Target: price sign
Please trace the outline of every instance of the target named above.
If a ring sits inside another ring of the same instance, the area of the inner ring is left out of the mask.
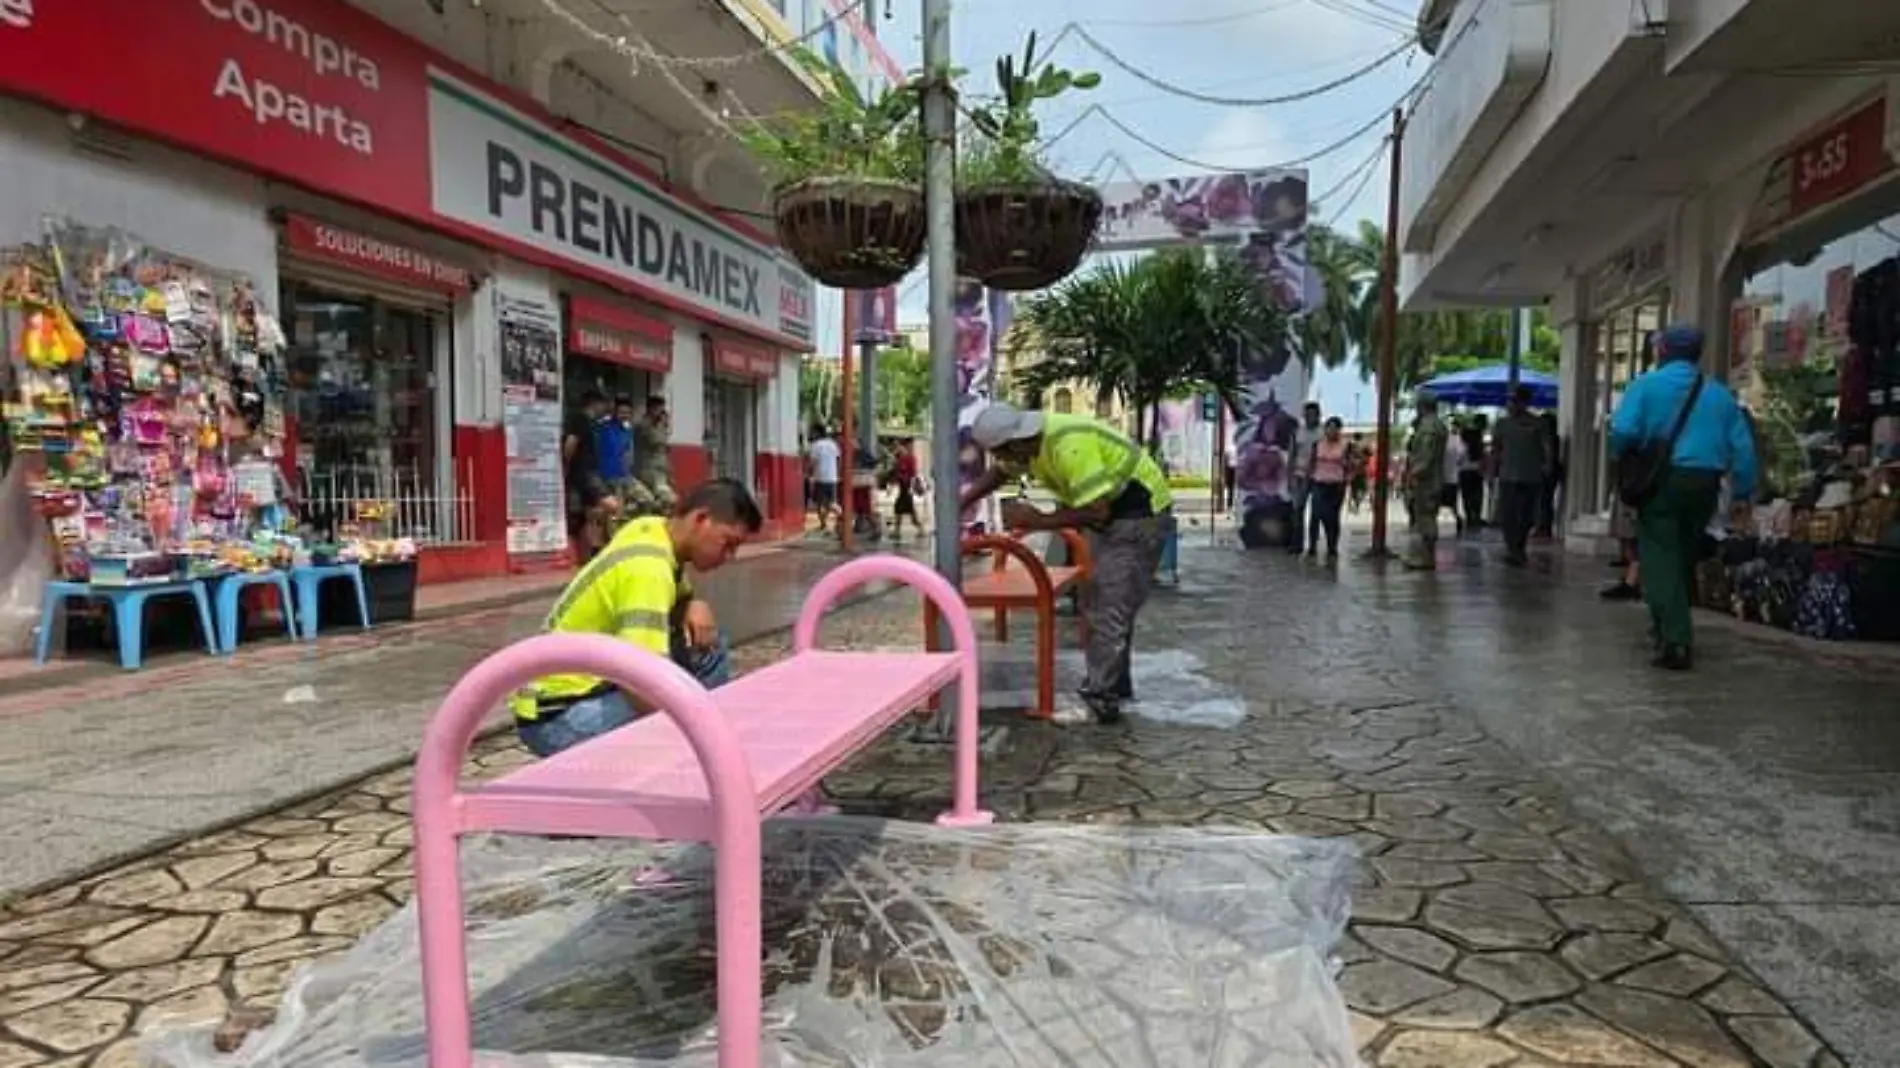
[[[1886,108],[1884,98],[1872,102],[1800,143],[1789,154],[1791,187],[1789,204],[1792,215],[1800,215],[1846,196],[1889,170],[1892,165],[1883,148]]]

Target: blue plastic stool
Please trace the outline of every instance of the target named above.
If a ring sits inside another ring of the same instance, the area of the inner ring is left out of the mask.
[[[318,591],[323,582],[345,578],[352,582],[359,608],[359,617],[364,630],[370,629],[372,623],[368,607],[366,591],[360,564],[350,563],[329,565],[310,565],[294,568],[290,574],[290,580],[295,585],[298,622],[303,640],[314,640],[317,636],[319,620]]]
[[[70,599],[104,600],[112,605],[118,642],[121,668],[135,671],[142,666],[143,644],[143,612],[146,602],[154,597],[189,596],[195,601],[208,653],[215,655],[219,650],[205,583],[198,580],[179,582],[125,586],[96,587],[86,583],[56,581],[47,583],[43,597],[41,624],[35,650],[36,663],[44,664],[48,657],[59,609]]]
[[[253,573],[238,573],[222,576],[215,580],[216,588],[215,598],[218,642],[221,652],[228,655],[234,652],[238,642],[239,601],[242,590],[249,586],[266,585],[276,588],[281,600],[281,609],[287,635],[295,640],[297,636],[294,604],[289,578],[281,570]]]

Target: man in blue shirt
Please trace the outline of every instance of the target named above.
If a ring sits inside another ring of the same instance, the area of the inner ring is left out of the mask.
[[[1757,463],[1751,430],[1732,393],[1722,384],[1703,377],[1700,392],[1673,447],[1669,467],[1655,495],[1638,513],[1638,552],[1643,574],[1642,587],[1658,644],[1657,666],[1684,671],[1692,665],[1691,596],[1697,549],[1716,508],[1724,475],[1729,476],[1734,501],[1749,502],[1755,491]],[[1692,387],[1702,373],[1699,365],[1705,340],[1699,328],[1676,325],[1659,334],[1654,345],[1658,366],[1629,383],[1611,421],[1612,454],[1621,458],[1642,445],[1667,441]]]
[[[631,453],[633,441],[633,408],[631,399],[624,395],[616,396],[613,411],[603,416],[595,428],[598,473],[602,481],[617,495],[625,497],[625,484],[631,472]]]

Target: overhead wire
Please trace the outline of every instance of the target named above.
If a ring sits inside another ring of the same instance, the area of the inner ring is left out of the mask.
[[[1416,37],[1408,36],[1372,60],[1348,72],[1319,85],[1295,92],[1263,97],[1233,97],[1216,95],[1177,85],[1137,67],[1110,49],[1080,24],[1071,22],[1057,35],[1056,42],[1072,34],[1114,66],[1133,77],[1167,94],[1214,106],[1250,108],[1282,105],[1306,101],[1334,91],[1368,76],[1408,52],[1417,42]]]
[[[677,66],[695,69],[726,69],[750,64],[806,45],[845,19],[862,11],[872,0],[850,0],[842,7],[801,34],[781,42],[770,42],[758,48],[741,53],[707,57],[681,56],[662,52],[654,48],[632,29],[632,21],[623,13],[614,13],[628,32],[620,35],[609,34],[590,25],[580,16],[564,7],[558,0],[541,0],[542,6],[559,19],[590,38],[637,63],[647,63],[662,68]]]
[[[1384,160],[1391,145],[1390,137],[1381,140],[1380,149],[1372,158],[1373,166],[1367,167],[1351,193],[1339,202],[1338,206],[1327,219],[1325,224],[1329,229],[1336,226],[1353,204],[1357,202],[1374,176],[1377,172],[1376,164]]]
[[[1347,186],[1363,175],[1370,172],[1373,167],[1384,155],[1389,138],[1381,138],[1375,147],[1373,153],[1350,169],[1344,176],[1323,192],[1309,195],[1309,202],[1322,205]]]

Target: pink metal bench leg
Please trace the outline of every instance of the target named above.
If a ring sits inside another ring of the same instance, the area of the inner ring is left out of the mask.
[[[472,1018],[467,976],[464,903],[459,868],[459,844],[448,811],[431,811],[434,806],[417,808],[414,856],[427,1041],[431,1068],[473,1068]]]

